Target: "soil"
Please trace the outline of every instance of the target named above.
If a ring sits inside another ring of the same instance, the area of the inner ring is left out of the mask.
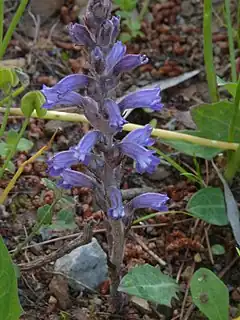
[[[165,214],[151,219],[134,226],[133,231],[134,236],[127,240],[124,258],[124,273],[136,265],[147,263],[160,267],[163,272],[178,280],[181,288],[179,299],[172,302],[172,308],[140,303],[129,302],[121,315],[112,315],[109,306],[109,282],[102,283],[96,295],[90,292],[79,294],[70,291],[64,278],[54,275],[54,261],[44,264],[39,268],[23,269],[19,280],[19,294],[24,313],[20,320],[51,320],[120,319],[133,320],[178,319],[183,320],[206,319],[197,309],[193,308],[189,290],[189,282],[194,271],[200,267],[208,267],[221,277],[230,291],[230,316],[235,319],[240,313],[240,285],[239,281],[240,261],[236,256],[235,242],[230,228],[212,226],[182,214],[169,215]],[[209,101],[208,90],[205,77],[203,55],[202,17],[203,3],[199,0],[150,1],[148,13],[142,24],[143,37],[135,39],[127,44],[129,53],[146,53],[150,59],[148,64],[141,67],[132,74],[125,75],[117,91],[119,97],[131,90],[148,85],[159,80],[166,80],[194,70],[200,70],[199,75],[163,92],[164,111],[160,113],[150,113],[140,110],[131,113],[128,120],[140,124],[145,124],[155,118],[158,128],[166,128],[170,130],[195,128],[188,113],[190,107],[198,103]],[[71,43],[67,33],[66,23],[77,21],[77,14],[84,9],[84,1],[66,1],[54,10],[54,14],[32,26],[32,22],[25,16],[15,33],[5,56],[5,60],[11,60],[12,65],[19,65],[29,77],[30,83],[29,89],[40,89],[43,84],[51,86],[67,74],[88,71],[84,51]],[[0,232],[10,250],[14,250],[19,243],[23,242],[35,223],[37,209],[45,204],[51,204],[54,200],[54,194],[42,183],[42,178],[48,177],[46,159],[56,151],[64,150],[76,144],[89,128],[87,124],[78,124],[32,119],[25,136],[34,142],[34,147],[30,154],[23,152],[16,154],[14,161],[17,167],[48,142],[56,129],[60,127],[50,150],[32,164],[27,166],[0,212]],[[94,234],[105,250],[107,245],[102,213],[95,210],[90,190],[75,188],[68,194],[74,196],[77,201],[75,221],[78,227],[74,230],[59,232],[53,235],[52,239],[46,242],[40,234],[35,236],[29,244],[29,248],[22,250],[14,260],[19,265],[25,266],[39,258],[43,259],[65,245],[69,240],[65,236],[82,232],[85,223],[92,221]],[[172,167],[163,161],[154,175],[139,175],[135,172],[131,162],[126,163],[122,189],[131,192],[132,188],[141,188],[143,192],[148,187],[167,193],[170,198],[169,210],[183,211],[192,194],[198,190],[199,186],[189,181]],[[213,38],[214,42],[214,61],[218,76],[228,79],[230,73],[227,34],[221,12],[222,2],[218,0],[214,6]],[[171,154],[180,164],[188,166],[189,170],[194,170],[194,163],[190,157],[178,153],[158,141],[156,147]],[[208,185],[215,186],[219,183],[209,162],[198,159],[204,181]],[[220,244],[225,248],[226,254],[219,256],[212,256],[209,246]],[[8,122],[8,128],[20,128],[23,119],[11,115]],[[15,9],[15,1],[8,1],[8,14],[6,18],[6,25]],[[8,172],[0,182],[0,192],[4,189],[12,176]],[[237,201],[240,197],[237,181],[233,188]],[[144,210],[136,213],[136,219],[153,211]],[[166,266],[159,265],[159,257],[167,262]],[[235,9],[233,4],[233,18],[235,23]],[[71,107],[70,112],[78,111]],[[15,100],[18,107],[19,100]]]

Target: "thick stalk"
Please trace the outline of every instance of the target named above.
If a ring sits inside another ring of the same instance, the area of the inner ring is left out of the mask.
[[[213,54],[212,35],[212,0],[204,0],[204,17],[203,22],[204,44],[204,57],[205,67],[207,79],[209,90],[210,98],[212,102],[217,102],[219,99],[217,88],[216,78],[216,74],[214,64]]]
[[[228,37],[229,49],[231,68],[231,74],[232,82],[236,82],[237,81],[236,64],[235,57],[234,42],[232,26],[231,19],[230,0],[225,0],[226,19],[227,25]]]
[[[228,160],[227,165],[225,171],[225,178],[230,184],[239,168],[240,162],[240,155],[239,146],[235,152],[231,151],[228,151]],[[229,142],[233,142],[234,140],[234,133],[237,123],[237,117],[239,112],[240,102],[240,79],[239,79],[236,91],[236,93],[234,101],[234,110],[232,119],[230,124],[229,133],[229,139],[228,137]]]
[[[12,20],[4,37],[2,43],[0,47],[0,60],[2,59],[6,51],[8,45],[11,39],[16,27],[19,22],[20,19],[23,14],[26,7],[28,3],[28,0],[21,0],[20,4]],[[2,0],[0,0],[0,1],[4,1]]]
[[[24,121],[24,122],[16,140],[14,144],[8,154],[7,157],[4,162],[3,166],[0,171],[0,177],[1,179],[4,173],[4,172],[8,166],[8,165],[10,161],[14,155],[16,151],[17,147],[17,146],[25,131],[29,122],[29,118],[26,118]]]
[[[177,132],[160,129],[153,129],[152,136],[171,140],[175,140],[188,142],[199,145],[214,148],[218,148],[224,150],[232,150],[236,151],[238,147],[238,143],[230,143],[216,140],[212,140],[189,135]],[[54,111],[48,111],[46,115],[40,118],[42,119],[51,120],[57,120],[75,122],[77,123],[82,122],[88,122],[85,116],[80,114],[71,113]],[[131,123],[127,123],[122,129],[128,132],[138,128],[143,128],[143,126]],[[15,115],[24,117],[24,116],[20,108],[11,108],[10,113],[11,115]],[[35,118],[39,118],[34,110],[31,117]],[[5,112],[5,108],[0,108],[0,112]]]
[[[232,156],[228,162],[227,165],[224,175],[225,178],[228,183],[231,183],[235,175],[239,169],[240,165],[240,145],[237,150]]]
[[[3,35],[4,19],[4,0],[0,0],[0,49],[2,45]]]

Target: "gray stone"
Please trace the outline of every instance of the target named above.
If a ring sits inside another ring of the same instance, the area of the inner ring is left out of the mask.
[[[107,280],[108,269],[107,266],[107,258],[106,254],[101,247],[95,238],[93,238],[91,243],[85,245],[75,249],[73,251],[57,260],[55,266],[55,271],[60,272],[66,275],[69,279],[69,286],[74,290],[78,291],[82,291],[86,288],[96,289],[103,281]]]

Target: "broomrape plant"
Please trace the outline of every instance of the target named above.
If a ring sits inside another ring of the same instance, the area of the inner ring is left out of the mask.
[[[117,289],[120,281],[125,239],[128,230],[132,222],[134,210],[141,208],[146,208],[150,207],[159,211],[166,211],[166,203],[168,198],[165,194],[147,193],[136,197],[124,205],[122,199],[120,188],[123,167],[126,157],[132,158],[136,163],[136,170],[140,173],[148,172],[152,173],[159,163],[159,159],[153,150],[147,148],[155,143],[150,136],[153,129],[149,125],[131,132],[119,142],[116,137],[117,133],[122,131],[123,126],[127,121],[120,115],[127,109],[146,107],[159,111],[164,107],[161,102],[160,89],[151,89],[138,91],[127,96],[118,103],[114,102],[115,90],[124,72],[128,72],[148,62],[148,58],[144,55],[136,54],[126,54],[126,46],[121,42],[116,40],[118,36],[120,27],[120,17],[111,16],[111,0],[90,0],[82,24],[70,24],[69,31],[72,41],[77,45],[83,45],[87,49],[90,65],[89,75],[77,74],[67,76],[52,87],[44,86],[41,91],[46,100],[42,108],[50,109],[59,103],[66,106],[77,105],[81,107],[86,117],[94,129],[86,133],[76,146],[56,154],[48,161],[49,173],[52,177],[59,176],[58,186],[62,188],[83,187],[91,188],[94,192],[95,198],[98,205],[106,214],[106,221],[108,233],[109,261],[111,284],[111,296],[119,306]],[[70,169],[72,165],[80,162],[86,166],[85,173]],[[82,94],[75,92],[81,89]]]

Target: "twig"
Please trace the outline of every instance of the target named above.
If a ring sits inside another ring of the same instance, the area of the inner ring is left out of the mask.
[[[90,242],[92,238],[92,230],[90,224],[88,224],[84,226],[83,234],[76,239],[70,242],[65,244],[65,246],[60,248],[56,251],[48,255],[26,264],[19,264],[18,266],[20,267],[21,271],[28,271],[34,269],[39,268],[48,263],[54,261],[58,259],[64,255],[78,247],[82,246]]]
[[[212,264],[213,266],[214,264],[214,260],[210,244],[208,233],[209,228],[204,228],[205,235],[207,247],[208,248],[209,258]]]
[[[162,266],[166,266],[167,263],[157,255],[151,250],[147,247],[147,246],[141,239],[138,235],[132,232],[131,235],[144,250],[153,258]]]
[[[38,243],[26,246],[21,249],[24,250],[38,246],[46,245],[52,243],[63,240],[72,239],[77,237],[81,235],[82,233],[83,232],[80,232],[76,233],[48,240]],[[158,224],[149,224],[145,225],[133,226],[130,228],[135,229],[145,228],[150,226],[155,227],[165,227],[169,225],[169,223],[160,223]],[[173,225],[180,224],[193,220],[193,218],[189,218],[191,219],[185,219],[178,221],[176,221],[172,223]],[[106,229],[102,228],[103,229],[99,229],[93,230],[93,234],[104,233],[106,232]],[[8,252],[13,253],[16,249],[12,250]]]

